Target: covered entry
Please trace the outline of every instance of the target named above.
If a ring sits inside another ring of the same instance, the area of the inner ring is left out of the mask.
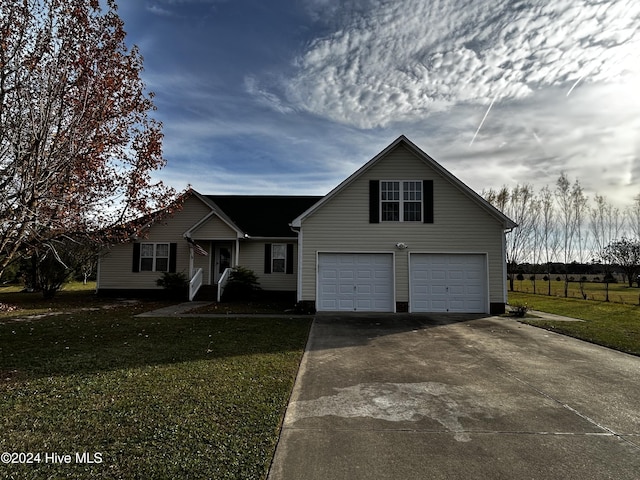
[[[487,303],[487,268],[486,254],[435,254],[417,253],[410,255],[410,312],[448,312],[481,313],[488,312]]]
[[[394,298],[393,255],[389,253],[318,253],[317,283],[318,294],[316,307],[318,311],[370,311],[393,312],[395,303]]]

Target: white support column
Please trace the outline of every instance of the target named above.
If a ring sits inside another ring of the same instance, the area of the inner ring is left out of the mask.
[[[194,250],[193,246],[190,242],[189,245],[189,253],[190,251],[189,258],[189,277],[190,281],[193,277],[194,273]]]

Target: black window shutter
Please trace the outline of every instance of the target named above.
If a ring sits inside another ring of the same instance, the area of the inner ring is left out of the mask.
[[[272,273],[271,268],[272,268],[271,264],[272,244],[268,243],[266,244],[265,245],[265,249],[264,270],[264,274],[268,274]]]
[[[170,273],[174,273],[176,272],[177,256],[177,243],[170,243],[169,262],[169,271]]]
[[[286,274],[293,274],[293,265],[294,245],[292,244],[287,244],[286,247]]]
[[[136,242],[137,243],[133,243],[133,251],[132,268],[132,272],[139,272],[140,270],[140,260],[141,244]]]
[[[424,223],[434,223],[434,193],[433,180],[423,180],[423,203],[424,219]]]
[[[380,201],[380,194],[379,180],[370,180],[369,185],[369,223],[379,223]]]

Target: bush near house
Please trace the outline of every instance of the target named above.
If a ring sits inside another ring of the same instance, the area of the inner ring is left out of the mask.
[[[253,270],[240,266],[233,268],[230,277],[224,289],[221,300],[225,302],[245,301],[249,301],[253,299],[255,293],[260,290],[258,279]]]
[[[172,273],[168,272],[163,272],[161,277],[156,282],[157,285],[164,288],[167,292],[169,298],[184,301],[188,300],[188,290],[189,282],[187,276],[181,272]]]

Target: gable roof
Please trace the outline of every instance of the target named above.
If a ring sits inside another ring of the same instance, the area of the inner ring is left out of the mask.
[[[291,237],[296,237],[296,233],[292,231],[289,225],[292,220],[324,197],[318,196],[280,196],[258,195],[205,195],[204,197],[214,204],[218,211],[222,211],[237,228],[250,237],[268,237],[272,238]]]
[[[351,184],[359,177],[385,157],[393,150],[399,146],[403,146],[436,171],[471,200],[477,204],[500,222],[506,230],[514,228],[518,225],[443,167],[406,137],[402,135],[332,190],[318,202],[312,205],[292,221],[291,225],[294,227],[300,227],[303,220],[312,214],[332,198]]]

